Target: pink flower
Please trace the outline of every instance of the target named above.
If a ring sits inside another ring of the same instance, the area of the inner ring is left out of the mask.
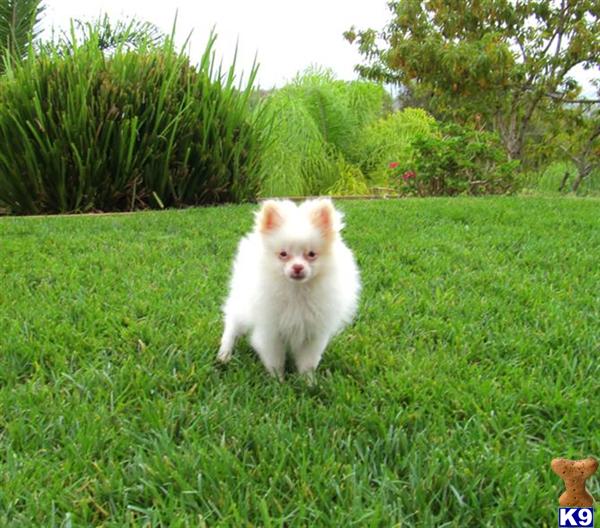
[[[392,168],[393,169],[398,167],[399,163],[400,162],[393,162],[389,163],[389,168]]]
[[[406,181],[407,181],[416,177],[416,173],[413,171],[406,171],[402,176],[402,178]]]

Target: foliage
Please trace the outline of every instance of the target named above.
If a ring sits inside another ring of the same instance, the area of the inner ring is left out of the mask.
[[[280,196],[322,194],[335,189],[346,194],[353,194],[357,189],[356,171],[352,168],[347,172],[349,160],[353,158],[363,128],[382,116],[389,104],[389,97],[381,85],[365,81],[348,82],[336,80],[330,72],[313,68],[305,72],[288,85],[270,95],[264,103],[264,111],[273,122],[272,139],[263,155],[261,166],[262,196]],[[364,189],[364,181],[359,186]]]
[[[366,62],[357,68],[364,77],[400,84],[429,97],[431,107],[449,117],[471,123],[477,113],[483,120],[483,124],[499,133],[505,147],[512,158],[521,158],[523,146],[535,111],[544,99],[549,97],[562,103],[573,100],[578,96],[580,88],[570,74],[577,65],[588,69],[598,67],[600,56],[600,14],[596,0],[507,2],[503,0],[466,0],[458,2],[400,0],[391,2],[392,19],[384,31],[379,33],[371,29],[362,31],[351,30],[346,33],[347,40],[355,41]]]
[[[536,168],[542,172],[548,165],[565,162],[574,165],[574,179],[570,178],[566,171],[562,176],[560,182],[553,190],[564,192],[570,191],[578,192],[580,188],[593,173],[600,169],[600,99],[577,104],[565,104],[551,112],[539,112],[534,122],[535,133],[527,144],[528,156],[528,165]]]
[[[434,118],[422,109],[409,108],[389,114],[385,117],[373,122],[362,130],[351,157],[353,161],[357,163],[369,181],[382,185],[387,185],[389,176],[389,164],[393,162],[400,164],[406,170],[412,168],[414,163],[414,144],[417,139],[432,137],[438,133],[438,126]]]
[[[260,192],[262,196],[297,196],[317,194],[332,184],[338,176],[331,150],[324,140],[320,128],[307,108],[293,93],[284,89],[272,94],[265,104],[265,116],[273,122],[271,137],[261,157],[261,187]]]
[[[558,455],[574,458],[600,452],[598,389],[600,233],[598,200],[494,197],[344,202],[346,238],[361,266],[364,288],[357,322],[332,341],[319,368],[316,387],[307,387],[292,371],[283,385],[269,380],[256,356],[244,345],[225,369],[214,363],[220,332],[220,310],[237,241],[252,226],[252,206],[235,206],[96,217],[0,218],[0,277],[5,277],[0,294],[0,525],[5,527],[244,526],[503,527],[554,526],[561,481],[549,470],[549,461]]]
[[[40,34],[39,24],[41,16],[45,8],[42,4],[41,0],[0,0],[0,73],[4,71],[5,67],[5,59],[11,62],[22,57],[27,54],[30,43]]]
[[[0,200],[15,213],[29,213],[104,210],[128,210],[141,207],[181,205],[252,199],[258,190],[257,162],[260,151],[259,124],[260,114],[251,113],[248,103],[256,70],[252,71],[246,87],[235,86],[234,64],[226,72],[216,68],[213,54],[214,34],[209,40],[200,64],[195,68],[183,53],[176,52],[170,39],[157,47],[149,41],[132,54],[126,41],[107,54],[102,51],[102,29],[88,33],[86,40],[59,45],[55,48],[43,47],[40,52],[10,69],[0,80]]]
[[[152,23],[134,18],[122,20],[112,21],[106,14],[94,21],[74,20],[70,32],[63,32],[59,39],[60,45],[67,50],[78,46],[78,42],[95,41],[101,50],[111,52],[119,48],[133,50],[150,46],[157,46],[165,42],[166,37],[159,28]]]
[[[577,192],[581,184],[595,171],[600,170],[600,104],[591,110],[573,110],[567,121],[569,126],[562,132],[561,148],[577,168],[577,175],[571,187],[572,191]]]
[[[389,114],[392,110],[392,99],[390,95],[381,84],[362,80],[346,83],[345,90],[340,90],[338,97],[344,98],[351,111],[356,128],[360,129]]]
[[[600,196],[600,170],[597,169],[593,171],[585,178],[580,178],[576,164],[572,162],[566,162],[560,161],[551,163],[541,171],[531,172],[525,175],[524,188],[524,193],[531,194],[554,195],[554,196],[570,194],[574,193],[583,196]],[[574,192],[573,188],[578,179],[580,182]]]
[[[577,174],[577,170],[574,163],[556,162],[548,165],[544,170],[534,174],[529,178],[528,185],[536,190],[551,193],[558,193],[564,190],[569,189]]]
[[[354,144],[361,129],[383,116],[390,106],[390,96],[381,84],[362,81],[349,82],[337,80],[329,70],[317,69],[313,67],[307,70],[295,79],[291,86],[284,88],[303,103],[312,116],[314,121],[321,131],[324,141],[340,151],[344,156],[348,155]]]
[[[600,169],[597,168],[592,171],[589,174],[586,178],[581,181],[579,186],[575,192],[577,195],[588,196],[593,196],[600,197]]]
[[[380,116],[374,109],[382,109],[381,98],[372,97],[373,101],[378,101],[361,121],[349,102],[358,85],[366,94],[365,83],[341,83],[326,75],[310,72],[290,85],[272,94],[266,102],[266,111],[274,121],[273,139],[262,158],[261,195],[266,196],[296,196],[320,194],[349,195],[368,195],[370,187],[394,188],[404,194],[435,195],[470,193],[474,194],[509,192],[516,188],[515,170],[518,162],[510,163],[495,134],[454,126],[440,127],[436,120],[422,109],[410,108]],[[403,178],[405,172],[417,170],[417,177]]]
[[[354,196],[363,196],[369,194],[369,187],[366,179],[360,168],[353,164],[348,163],[341,155],[337,162],[338,178],[332,186],[327,190],[326,194],[337,196],[343,196],[347,195]]]
[[[408,183],[421,195],[487,194],[504,193],[515,190],[517,161],[510,161],[497,136],[485,131],[469,129],[455,125],[446,125],[442,127],[440,136],[419,137],[414,143],[415,153],[414,165],[417,176]]]
[[[359,122],[349,106],[349,99],[346,88],[350,83],[335,80],[333,77],[310,71],[296,80],[289,89],[290,95],[296,98],[306,109],[317,126],[324,142],[341,152],[346,152],[352,142]],[[378,102],[381,109],[381,97]]]

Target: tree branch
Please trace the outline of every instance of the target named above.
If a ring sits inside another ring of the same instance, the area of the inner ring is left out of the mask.
[[[565,94],[546,93],[545,95],[550,98],[557,101],[561,102],[577,104],[600,104],[600,99],[568,99]]]

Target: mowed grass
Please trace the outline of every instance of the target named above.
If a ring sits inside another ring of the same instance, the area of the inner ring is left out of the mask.
[[[247,344],[238,345],[233,362],[222,368],[214,362],[221,330],[219,307],[225,296],[231,260],[239,237],[251,226],[253,207],[241,206],[96,217],[0,218],[0,526],[267,526],[431,526],[442,527],[555,526],[562,483],[548,465],[555,456],[600,456],[600,201],[592,199],[463,198],[340,203],[347,220],[345,235],[360,264],[364,285],[358,321],[332,342],[320,367],[317,386],[311,388],[291,371],[283,385],[269,378]],[[593,494],[600,495],[597,477],[588,483]]]

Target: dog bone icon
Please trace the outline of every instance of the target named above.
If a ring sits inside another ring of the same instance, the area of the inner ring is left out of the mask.
[[[596,472],[598,465],[598,461],[591,457],[586,459],[574,461],[561,458],[553,459],[551,463],[551,469],[565,482],[566,491],[560,496],[559,501],[560,506],[565,507],[593,507],[593,498],[586,488],[585,484],[587,479]]]

